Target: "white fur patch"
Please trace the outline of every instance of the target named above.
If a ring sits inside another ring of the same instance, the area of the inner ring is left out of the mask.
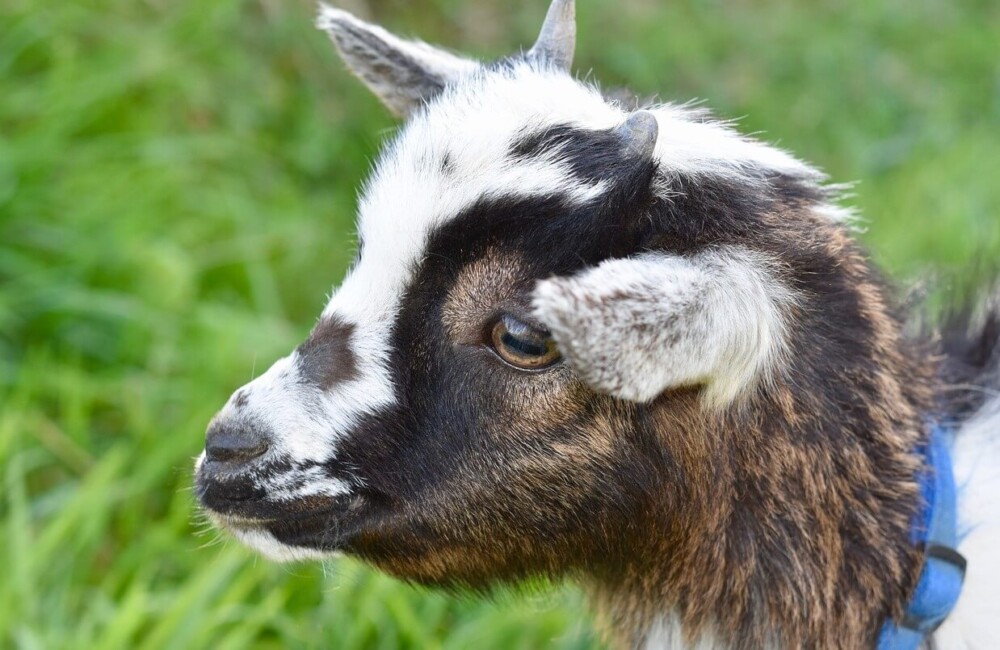
[[[357,378],[339,384],[324,392],[311,383],[302,381],[296,364],[297,352],[279,360],[266,372],[243,387],[232,396],[217,417],[248,421],[268,432],[270,448],[263,460],[272,460],[289,463],[291,467],[284,472],[253,476],[257,485],[266,491],[268,500],[275,502],[290,501],[309,496],[335,497],[350,493],[352,487],[346,478],[330,477],[316,464],[331,460],[335,454],[337,443],[355,427],[359,417],[392,401],[391,390],[383,383],[372,382],[363,370]],[[236,407],[237,394],[245,401],[242,406]]]
[[[680,106],[667,104],[649,109],[658,119],[660,135],[655,154],[663,171],[674,176],[735,178],[745,182],[755,182],[758,173],[764,171],[820,181],[824,178],[821,173],[780,149],[741,135],[726,123],[708,118],[704,112]]]
[[[958,520],[960,540],[958,549],[968,562],[967,571],[962,593],[957,606],[934,635],[937,647],[947,650],[992,650],[1000,647],[1000,398],[994,398],[978,414],[966,422],[957,433],[952,451],[956,483],[958,487]]]
[[[706,403],[714,407],[724,407],[754,388],[785,352],[784,313],[792,303],[791,293],[772,276],[769,259],[745,249],[732,248],[723,252],[710,251],[688,258],[658,253],[608,261],[572,277],[548,279],[537,283],[533,303],[535,314],[551,331],[565,358],[579,375],[594,388],[624,399],[648,402],[668,388],[704,384]]]

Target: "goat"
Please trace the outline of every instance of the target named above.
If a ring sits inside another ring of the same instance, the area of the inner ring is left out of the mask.
[[[271,559],[296,561],[345,552],[411,582],[478,589],[533,576],[578,579],[601,614],[609,641],[625,647],[722,649],[911,647],[928,642],[946,649],[999,647],[1000,558],[1000,302],[984,302],[976,317],[958,318],[939,335],[909,335],[894,296],[854,237],[849,214],[818,170],[691,107],[658,104],[630,111],[570,74],[575,35],[573,0],[553,0],[537,43],[526,52],[485,65],[390,33],[340,10],[323,6],[319,19],[348,68],[406,123],[385,147],[359,200],[357,259],[304,344],[234,394],[211,422],[196,468],[197,496],[217,525]],[[970,563],[961,597],[947,618],[912,622],[910,608],[930,568],[961,573],[963,555]],[[920,534],[934,505],[926,487],[949,477],[951,465],[959,488],[956,548],[940,548]]]

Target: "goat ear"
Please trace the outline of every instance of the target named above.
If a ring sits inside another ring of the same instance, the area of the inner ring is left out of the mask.
[[[345,11],[321,4],[317,26],[328,33],[349,70],[356,76],[396,115],[405,117],[438,93],[450,82],[475,70],[479,64],[423,43],[400,39],[380,27],[365,22]]]
[[[611,260],[571,277],[557,277],[538,282],[532,299],[535,316],[549,328],[566,361],[577,374],[594,389],[629,401],[651,401],[667,389],[686,386],[704,386],[703,395],[709,406],[723,407],[748,394],[781,358],[785,348],[785,319],[794,301],[765,257],[743,249],[713,251],[690,257],[650,253],[638,257]]]

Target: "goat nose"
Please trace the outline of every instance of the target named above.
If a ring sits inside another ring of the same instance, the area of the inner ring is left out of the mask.
[[[258,428],[248,424],[216,419],[210,425],[206,434],[205,452],[207,461],[234,464],[244,464],[261,456],[268,450],[269,444],[266,435]]]

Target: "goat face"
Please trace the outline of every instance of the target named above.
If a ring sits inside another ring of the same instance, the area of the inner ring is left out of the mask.
[[[483,66],[391,35],[338,10],[324,9],[321,19],[351,70],[407,122],[382,154],[359,202],[359,257],[306,342],[234,395],[212,422],[197,474],[199,497],[217,523],[271,558],[294,559],[344,550],[412,580],[473,585],[535,573],[615,570],[616,557],[663,554],[662,548],[642,548],[637,532],[652,529],[681,549],[684,537],[716,525],[705,519],[714,482],[732,487],[745,462],[755,480],[768,481],[756,465],[777,465],[796,477],[771,489],[749,482],[726,493],[780,500],[782,490],[796,491],[795,509],[812,497],[817,509],[773,528],[775,537],[800,526],[820,526],[830,475],[872,472],[865,462],[836,466],[826,446],[855,444],[822,434],[831,410],[895,389],[868,360],[897,333],[883,315],[879,285],[872,283],[814,170],[776,149],[744,138],[700,112],[667,105],[630,114],[566,72],[571,3],[556,0],[538,45],[524,55]],[[897,477],[902,493],[915,493],[911,463],[902,463]],[[843,372],[858,366],[873,389],[859,393]],[[907,405],[903,414],[878,411],[895,425],[920,421]],[[906,531],[906,508],[890,519]],[[802,440],[785,430],[793,424],[809,432]],[[867,420],[857,406],[858,428],[878,427]],[[913,441],[902,436],[891,443],[898,452]]]

